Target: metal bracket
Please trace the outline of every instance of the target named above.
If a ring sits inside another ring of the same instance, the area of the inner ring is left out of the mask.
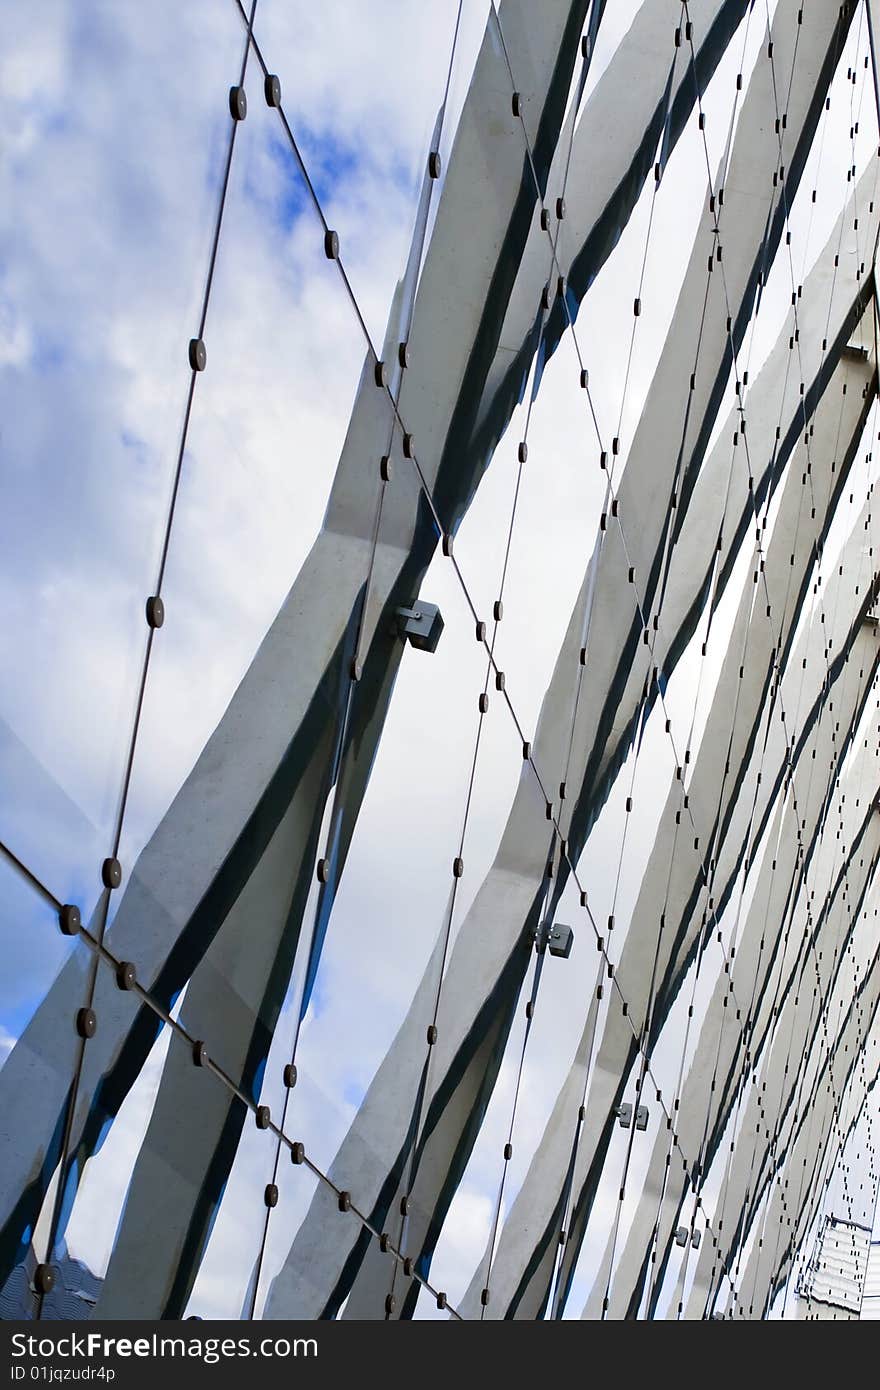
[[[622,1129],[629,1129],[633,1121],[633,1106],[629,1103],[622,1103],[616,1107],[615,1113]],[[638,1105],[635,1110],[635,1128],[642,1131],[647,1129],[649,1114],[647,1106],[643,1105]]]
[[[868,360],[868,350],[867,348],[857,344],[850,343],[845,346],[842,351],[843,356],[850,359],[865,362]]]
[[[701,1232],[695,1229],[689,1233],[686,1227],[680,1226],[676,1229],[674,1238],[677,1245],[683,1247],[687,1245],[689,1240],[693,1248],[698,1249],[701,1242]]]
[[[552,926],[546,923],[538,929],[535,940],[536,950],[540,953],[549,950],[550,955],[564,959],[569,959],[574,939],[574,933],[572,928],[561,923]]]
[[[402,638],[409,641],[414,648],[432,653],[436,650],[444,625],[444,621],[438,607],[432,604],[418,601],[412,608],[400,607],[395,612],[395,631]]]

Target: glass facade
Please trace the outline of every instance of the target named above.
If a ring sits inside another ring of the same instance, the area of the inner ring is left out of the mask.
[[[874,537],[878,112],[871,0],[828,6],[695,0],[287,5],[275,0],[190,0],[187,6],[40,2],[9,14],[0,77],[8,99],[0,219],[0,628],[6,636],[0,680],[0,1317],[32,1319],[486,1319],[794,1317],[823,1231],[858,1229],[868,1250],[880,1178],[876,1165],[878,639]]]

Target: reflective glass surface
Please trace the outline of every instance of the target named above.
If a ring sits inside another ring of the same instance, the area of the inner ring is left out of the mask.
[[[1,1315],[31,1319],[576,1319],[851,1316],[869,1285],[868,1253],[843,1291],[816,1284],[823,1260],[876,1220],[877,884],[876,345],[871,304],[880,142],[865,8],[658,2],[612,6],[349,3],[314,9],[256,0],[120,9],[95,0],[71,13],[51,2],[11,15],[0,71],[7,107],[0,270],[0,626],[0,911]]]

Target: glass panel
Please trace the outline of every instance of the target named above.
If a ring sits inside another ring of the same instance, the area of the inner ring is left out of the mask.
[[[0,941],[4,963],[0,1009],[0,1026],[3,1036],[1,1057],[5,1057],[19,1038],[55,979],[73,947],[72,938],[60,932],[58,914],[21,872],[0,854],[0,884],[2,888],[2,937]]]
[[[64,1017],[64,1027],[45,1028],[43,1002],[66,963],[71,964],[78,981],[77,1003],[82,1003],[83,975],[71,958],[74,953],[73,939],[59,931],[59,915],[21,872],[0,855],[0,948],[4,964],[0,989],[0,1088],[4,1160],[0,1196],[0,1291],[5,1317],[33,1317],[34,1231],[42,1200],[51,1182],[60,1146],[61,1122],[78,1050],[73,1008]],[[45,1114],[47,1122],[40,1145],[34,1145],[31,1126],[36,1113]]]
[[[276,112],[266,104],[262,72],[252,61],[246,83],[248,113],[238,132],[205,337],[210,361],[193,405],[162,591],[166,620],[154,639],[120,851],[126,881],[106,937],[113,950],[135,960],[144,981],[169,1008],[192,975],[180,1005],[182,1021],[245,1091],[261,1103],[280,1079],[280,1064],[267,1076],[267,1055],[282,1003],[297,935],[290,898],[315,876],[307,824],[328,774],[338,718],[326,679],[309,714],[307,665],[333,664],[335,643],[299,617],[314,598],[314,568],[284,606],[291,583],[306,561],[321,525],[364,358],[363,339]],[[265,1173],[254,1188],[258,1164],[248,1121],[239,1147],[236,1114],[216,1104],[191,1133],[189,1160],[211,1174],[201,1195],[190,1177],[173,1195],[178,1220],[192,1224],[193,1258],[197,1264],[237,1151],[206,1273],[191,1296],[200,1315],[240,1317],[262,1228]],[[327,591],[339,578],[332,559],[350,549],[351,604],[366,577],[369,543],[352,541],[344,529],[317,542]],[[282,785],[299,722],[302,782],[297,793]],[[216,1275],[215,1258],[224,1259],[234,1248],[240,1283]],[[173,1316],[182,1316],[189,1287],[178,1281],[173,1290]],[[380,489],[378,444],[368,501],[374,507]],[[248,679],[244,718],[234,698],[242,678]],[[132,1054],[134,1068],[144,1061],[142,1038]],[[316,717],[327,724],[316,736],[309,721]],[[370,370],[367,389],[378,397]]]
[[[453,880],[453,862],[459,853],[478,723],[510,725],[501,697],[492,686],[488,713],[482,721],[477,703],[486,678],[486,651],[475,639],[474,623],[449,560],[438,554],[421,588],[440,609],[445,625],[435,653],[404,649],[395,693],[333,909],[332,922],[294,1049],[299,1077],[288,1108],[287,1131],[305,1142],[308,1154],[327,1173],[399,1029],[409,1017],[412,1034],[392,1074],[380,1072],[367,1111],[371,1124],[357,1146],[368,1145],[381,1115],[391,1108],[381,1151],[372,1149],[372,1161],[346,1169],[354,1203],[371,1211],[378,1194],[377,1173],[388,1175],[416,1108],[418,1081],[427,1054],[426,1031],[432,1020],[446,933],[450,932],[450,952],[496,846],[483,834],[481,789],[488,778],[479,761],[463,853],[464,877]],[[292,1057],[306,964],[304,950],[297,961],[288,1017],[280,1023]],[[318,903],[313,895],[304,914],[305,941],[313,935]],[[399,1214],[389,1211],[386,1225],[393,1241],[398,1242]],[[457,889],[450,923],[450,891],[455,881]]]
[[[809,611],[810,662],[793,666],[757,726],[730,844],[745,839],[745,865],[709,842],[730,783],[710,784],[740,706],[718,682],[731,650],[752,674],[768,665],[763,589],[756,588],[746,642],[735,625],[741,592],[751,597],[767,547],[788,536],[781,486],[764,501],[709,603],[684,571],[698,544],[670,552],[690,490],[670,496],[675,422],[661,421],[667,454],[633,451],[711,183],[724,170],[752,71],[767,69],[765,12],[750,6],[672,154],[642,150],[648,178],[569,329],[566,274],[591,231],[559,212],[569,168],[558,149],[544,200],[492,344],[480,337],[496,246],[516,225],[496,213],[532,158],[515,123],[499,19],[489,3],[424,7],[388,0],[380,20],[353,2],[311,10],[260,0],[246,78],[247,117],[233,127],[228,93],[242,67],[246,2],[159,4],[122,22],[102,3],[73,18],[15,12],[4,69],[8,108],[0,301],[1,624],[16,658],[0,674],[0,1101],[7,1157],[0,1189],[0,1302],[5,1316],[187,1318],[449,1316],[409,1279],[426,1275],[466,1317],[495,1316],[511,1237],[541,1209],[548,1287],[565,1272],[564,1318],[632,1312],[663,1317],[761,1312],[754,1252],[785,1247],[778,1216],[804,1207],[802,1268],[828,1215],[870,1222],[877,1198],[863,1179],[874,1131],[851,1142],[833,1186],[818,1192],[834,1157],[808,1152],[809,1177],[777,1168],[797,1115],[832,1123],[827,1055],[872,962],[876,908],[854,903],[867,871],[847,857],[874,793],[875,694],[832,792],[851,712],[873,672],[873,628],[859,627],[854,658],[818,703],[821,679],[873,579],[871,419],[820,559]],[[709,432],[720,499],[694,513],[728,530],[751,478],[771,467],[774,402],[753,431],[749,389],[791,315],[799,286],[876,146],[868,32],[859,9],[771,271]],[[485,262],[460,242],[428,250],[456,172],[488,229]],[[460,114],[486,27],[494,69],[483,128],[456,145]],[[59,924],[54,897],[78,906],[86,923],[135,973],[156,1007]],[[853,265],[870,261],[866,210],[846,226],[826,295],[853,294]],[[745,831],[757,767],[774,780],[800,738],[807,740],[779,821],[766,812],[766,782]],[[592,93],[637,8],[629,0],[603,23],[586,92]],[[794,334],[778,407],[786,431],[798,412],[802,343]],[[546,900],[547,928],[574,934],[570,956],[536,955],[530,933]],[[336,1185],[414,1262],[410,1271],[337,1200]],[[582,583],[600,552],[605,625],[595,629]],[[852,529],[862,550],[833,612],[829,594]],[[598,700],[580,747],[567,736],[582,687]],[[435,652],[410,640],[432,604],[445,625]],[[120,891],[100,890],[123,806]],[[576,872],[545,870],[557,818]],[[681,395],[702,339],[700,269]],[[561,1202],[547,1214],[531,1190],[544,1170]],[[160,584],[164,613],[149,640],[144,601]],[[721,1231],[730,1275],[699,1262]],[[367,338],[382,355],[401,419],[375,373]],[[256,1104],[309,1156],[295,1164]],[[436,301],[415,331],[410,306],[430,284]],[[757,1014],[762,1027],[748,1064],[738,1035]],[[582,781],[593,798],[588,831],[573,816]],[[777,640],[784,565],[773,570],[773,640]],[[207,361],[188,367],[188,340],[203,329]],[[572,1191],[554,1131],[571,1131]],[[729,455],[726,435],[739,403],[748,419]],[[649,635],[634,659],[614,628]],[[41,1264],[57,1273],[44,1301],[33,1288]],[[431,502],[456,534],[438,546]],[[773,1315],[797,1301],[792,1272]],[[634,1043],[655,1006],[645,1060]],[[852,340],[874,350],[867,314]],[[862,1058],[847,1104],[869,1081]],[[647,1238],[656,1258],[635,1273]],[[792,846],[809,838],[803,873]]]
[[[119,988],[112,966],[102,961],[94,974],[94,990],[84,992],[83,1005],[90,1000],[96,1021],[94,1037],[86,1041],[72,1128],[64,1195],[56,1209],[58,1174],[41,1216],[37,1234],[45,1239],[45,1254],[37,1252],[52,1263],[56,1285],[43,1304],[41,1317],[89,1317],[96,1308],[101,1317],[101,1297],[136,1164],[151,1162],[143,1147],[162,1066],[168,1051],[169,1032],[133,991]],[[146,1065],[130,1090],[120,1084],[126,1060],[116,1055],[108,1065],[104,1049],[110,1036],[124,1040],[136,1029],[145,1033],[149,1050]],[[85,980],[90,981],[95,970],[95,955],[81,939],[74,948]],[[124,1273],[130,1288],[138,1285],[139,1271],[133,1262]],[[161,1185],[153,1195],[154,1203],[160,1201]],[[96,1087],[97,1071],[104,1072]],[[137,1316],[135,1301],[131,1315]]]
[[[491,1303],[493,1234],[500,1233],[503,1218],[515,1193],[508,1193],[504,1156],[505,1143],[509,1142],[519,1068],[526,1028],[525,1006],[530,997],[536,956],[531,953],[525,982],[519,996],[499,1073],[480,1130],[461,1183],[452,1202],[432,1264],[432,1276],[439,1286],[448,1291],[450,1303],[461,1310],[466,1318],[478,1318],[481,1312],[480,1291],[489,1283]]]
[[[351,0],[326,12],[295,10],[278,0],[259,0],[254,31],[267,67],[281,79],[283,108],[330,226],[338,230],[343,261],[373,344],[380,351],[395,285],[406,263],[418,202],[451,68],[450,97],[441,125],[439,186],[445,177],[452,135],[482,35],[486,4],[466,5],[457,27],[458,4],[432,8],[394,1],[383,8],[381,22]],[[431,193],[435,209],[440,186]]]
[[[194,911],[236,843],[240,857],[262,842],[255,819],[262,804],[275,829],[280,815],[271,781],[308,706],[297,684],[299,669],[329,661],[332,646],[314,624],[298,620],[303,591],[316,583],[309,570],[289,601],[289,588],[312,550],[327,502],[363,359],[363,343],[335,264],[324,255],[323,236],[289,147],[282,142],[276,113],[264,102],[262,73],[254,66],[247,79],[248,113],[237,142],[207,332],[212,360],[192,416],[163,591],[166,617],[155,641],[133,769],[123,840],[122,859],[156,893],[168,862],[177,862],[180,834],[196,835],[185,878],[165,901],[173,916],[149,951],[154,972],[178,935],[199,939],[168,990],[179,989],[212,940],[260,856],[259,847],[240,869],[236,884],[200,926]],[[356,549],[350,602],[366,575],[369,546]],[[251,709],[243,724],[239,701],[222,719],[244,677],[251,682],[243,698]],[[334,726],[329,718],[318,743],[318,757],[327,760]],[[378,450],[369,501],[374,505],[380,488]],[[217,822],[207,810],[217,793],[225,809]],[[133,916],[110,932],[135,933]],[[231,744],[225,731],[232,722],[237,728]],[[318,546],[338,544],[325,533]]]
[[[156,1036],[156,1022],[151,1019],[151,1032],[155,1040],[144,1068],[123,1101],[104,1143],[85,1165],[65,1234],[67,1254],[103,1280],[95,1316],[107,1318],[180,1316],[180,1283],[191,1283],[190,1228],[173,1221],[180,1184],[201,1183],[203,1173],[194,1178],[187,1161],[187,1131],[174,1121],[175,1112],[209,1116],[216,1105],[225,1105],[230,1094],[209,1066],[194,1066],[190,1042],[166,1026]],[[161,1078],[171,1073],[178,1079],[174,1104],[156,1102]],[[137,999],[133,999],[129,1024],[135,1022]],[[62,1261],[66,1251],[59,1245],[55,1258]],[[225,1308],[210,1315],[227,1316]]]
[[[189,383],[188,342],[197,332],[230,127],[228,91],[240,68],[243,34],[233,7],[197,0],[184,14],[169,0],[122,20],[112,6],[90,5],[72,16],[61,8],[27,7],[8,17],[7,52],[18,55],[7,88],[9,145],[2,172],[3,264],[0,280],[0,316],[10,348],[0,370],[0,407],[6,422],[0,447],[5,499],[0,520],[0,622],[16,658],[0,671],[0,833],[61,898],[89,901],[97,891],[101,861],[110,850],[146,641],[145,600],[154,588]]]

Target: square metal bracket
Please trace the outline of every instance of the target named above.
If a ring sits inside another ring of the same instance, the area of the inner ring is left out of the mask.
[[[624,1129],[630,1129],[632,1122],[632,1105],[629,1103],[621,1103],[616,1108],[615,1112],[621,1128]]]
[[[647,1106],[643,1105],[639,1105],[636,1110],[635,1115],[635,1123],[637,1129],[643,1131],[647,1129],[649,1114]]]
[[[429,603],[417,601],[412,608],[400,607],[395,612],[395,629],[398,635],[416,649],[433,653],[436,649],[444,626],[443,618],[437,606]]]
[[[561,923],[553,925],[546,924],[539,928],[536,937],[536,948],[539,953],[548,950],[551,955],[563,959],[569,959],[574,939],[574,933],[572,928]]]
[[[685,1226],[680,1226],[676,1229],[674,1238],[677,1245],[683,1247],[687,1245],[689,1241],[694,1249],[699,1249],[701,1242],[701,1232],[695,1229],[689,1233]]]

